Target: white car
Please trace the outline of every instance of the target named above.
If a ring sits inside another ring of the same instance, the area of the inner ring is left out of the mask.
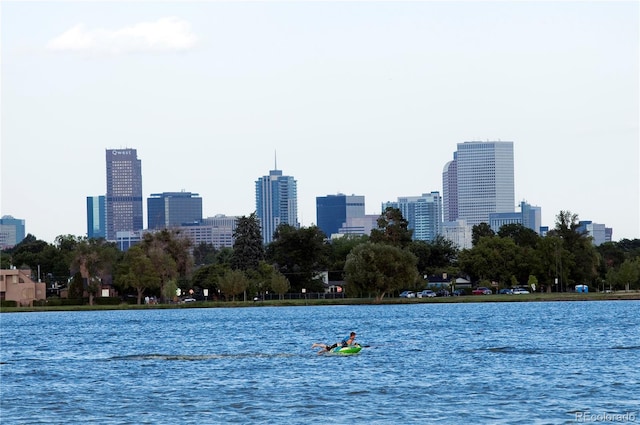
[[[415,298],[416,296],[415,292],[411,291],[403,291],[399,296],[403,298]]]
[[[514,288],[512,292],[512,294],[528,294],[531,293],[527,290],[523,288]]]
[[[437,294],[434,291],[430,290],[424,290],[416,295],[419,298],[427,298],[436,297]]]

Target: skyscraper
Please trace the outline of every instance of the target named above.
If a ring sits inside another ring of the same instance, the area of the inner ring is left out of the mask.
[[[17,219],[10,215],[5,215],[0,218],[0,249],[12,248],[19,243],[25,238],[25,219]]]
[[[260,221],[262,233],[263,241],[265,245],[271,242],[276,228],[281,224],[287,224],[296,228],[300,228],[297,217],[297,182],[293,177],[282,175],[282,171],[276,169],[270,171],[269,176],[260,177],[255,183],[256,210],[256,214]]]
[[[443,171],[443,208],[444,222],[449,222],[456,221],[458,217],[457,179],[457,152],[454,152],[454,159],[446,164]]]
[[[397,202],[388,202],[382,205],[382,211],[389,207],[397,208],[402,214],[403,218],[407,220],[408,224],[408,228],[412,230],[412,236],[413,240],[419,240],[431,242],[438,236],[442,234],[442,199],[439,192],[435,191],[430,193],[425,193],[421,196],[399,197]]]
[[[117,231],[135,231],[143,229],[143,211],[142,188],[141,162],[137,157],[137,149],[106,149],[106,171],[107,182],[106,205],[106,234],[108,240],[115,240]]]
[[[317,225],[325,234],[329,239],[333,234],[338,234],[340,229],[345,225],[350,218],[360,218],[365,216],[365,205],[364,196],[337,194],[335,195],[328,195],[324,197],[316,197],[316,203]]]
[[[445,209],[445,221],[452,221],[463,218],[471,226],[484,222],[489,223],[489,213],[502,212],[515,212],[514,163],[513,142],[492,141],[488,142],[471,141],[457,144],[458,150],[454,154],[454,160],[446,165],[443,174],[443,190]]]
[[[87,198],[87,238],[106,238],[106,200],[105,196],[92,196]]]
[[[197,223],[202,220],[202,199],[197,193],[185,192],[164,192],[160,194],[152,194],[147,200],[148,223],[147,225],[148,229],[160,229]]]

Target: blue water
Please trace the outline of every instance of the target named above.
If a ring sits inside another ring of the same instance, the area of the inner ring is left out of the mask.
[[[1,424],[187,424],[252,423],[275,424],[341,423],[546,424],[577,423],[579,418],[598,419],[598,415],[624,415],[640,423],[640,302],[636,301],[586,302],[431,304],[361,306],[284,307],[68,312],[0,314]],[[369,346],[353,357],[319,356],[310,348],[313,342],[336,342],[353,329],[358,333],[358,341]],[[603,419],[624,418],[620,416],[599,416]]]

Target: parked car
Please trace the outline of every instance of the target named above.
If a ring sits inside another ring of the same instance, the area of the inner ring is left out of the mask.
[[[493,293],[491,289],[484,287],[479,287],[475,289],[472,292],[473,295],[490,295]]]
[[[514,288],[512,293],[515,294],[528,294],[530,293],[527,289],[523,288]]]
[[[451,294],[448,290],[442,289],[438,290],[436,293],[437,298],[438,297],[446,297],[451,295]]]
[[[415,298],[416,296],[415,292],[411,291],[403,291],[399,296],[403,298]]]
[[[182,300],[184,304],[185,303],[196,302],[196,299],[191,297],[187,297],[189,298],[185,298]]]
[[[499,294],[506,294],[511,295],[513,294],[513,290],[508,288],[504,288],[499,291]]]
[[[466,292],[462,289],[457,289],[453,291],[453,296],[462,296],[466,295]]]
[[[427,298],[436,297],[436,293],[434,291],[430,290],[424,290],[416,295],[419,298]]]

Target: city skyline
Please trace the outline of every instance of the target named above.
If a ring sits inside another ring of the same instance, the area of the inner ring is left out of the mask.
[[[638,98],[638,2],[258,2],[104,3],[54,2],[3,2],[1,6],[2,136],[2,177],[0,213],[26,220],[26,232],[51,243],[57,235],[86,235],[86,197],[104,193],[104,148],[135,146],[143,163],[143,195],[187,190],[201,194],[204,214],[248,215],[255,210],[254,178],[272,166],[274,149],[278,152],[278,166],[298,180],[298,219],[304,227],[316,222],[315,197],[337,193],[365,195],[367,214],[376,214],[383,203],[436,190],[442,192],[442,172],[458,142],[478,140],[514,140],[515,202],[525,201],[542,208],[542,225],[553,227],[557,213],[562,209],[614,229],[613,240],[639,238],[640,221]]]

